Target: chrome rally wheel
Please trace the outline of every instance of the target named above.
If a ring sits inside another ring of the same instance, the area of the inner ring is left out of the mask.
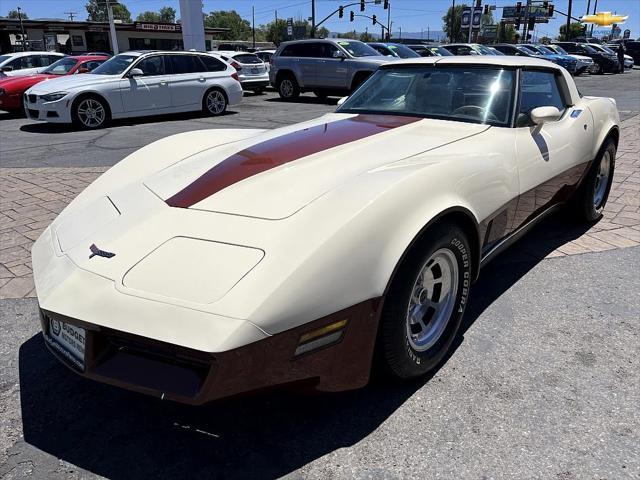
[[[227,101],[224,93],[219,90],[215,89],[208,92],[205,97],[205,109],[208,114],[216,116],[224,113],[227,107]]]
[[[105,107],[100,100],[93,98],[84,98],[77,105],[75,114],[77,120],[82,127],[89,129],[94,129],[103,126],[107,119],[107,112]]]
[[[602,207],[607,193],[607,189],[609,185],[609,179],[611,172],[612,158],[611,151],[605,150],[599,165],[595,180],[593,204],[596,210]]]

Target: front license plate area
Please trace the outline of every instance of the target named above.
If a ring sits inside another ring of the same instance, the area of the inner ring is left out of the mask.
[[[254,74],[258,74],[259,72],[258,68],[256,67],[252,67],[251,69],[251,73]]]
[[[85,329],[54,319],[48,318],[48,340],[53,349],[79,369],[84,371],[85,349]]]

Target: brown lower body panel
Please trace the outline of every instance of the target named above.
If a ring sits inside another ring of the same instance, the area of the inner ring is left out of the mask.
[[[206,353],[98,326],[47,311],[41,310],[41,323],[46,346],[60,361],[82,376],[119,387],[183,403],[196,405],[223,398],[270,387],[303,383],[318,391],[341,391],[364,387],[369,380],[381,303],[380,298],[365,301],[330,315],[237,349],[219,353]],[[49,318],[85,328],[85,359],[83,367],[69,360],[56,345],[49,334]],[[340,338],[333,343],[299,355],[294,355],[303,335],[344,319],[348,321]]]

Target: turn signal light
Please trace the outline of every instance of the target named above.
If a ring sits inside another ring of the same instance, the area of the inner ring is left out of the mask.
[[[332,323],[318,329],[305,333],[300,336],[299,343],[295,351],[295,356],[310,352],[319,348],[336,343],[341,340],[348,322],[347,318],[339,321]]]
[[[239,82],[240,82],[239,77],[237,73],[238,72],[235,72],[231,74],[231,77],[235,80]]]

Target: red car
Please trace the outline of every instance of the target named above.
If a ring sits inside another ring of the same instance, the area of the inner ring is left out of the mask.
[[[38,74],[8,77],[0,79],[0,110],[10,111],[12,112],[23,111],[23,95],[25,91],[37,83],[63,75],[70,75],[75,74],[88,73],[110,57],[102,55],[84,55],[82,56],[67,56],[55,62],[42,72]]]

